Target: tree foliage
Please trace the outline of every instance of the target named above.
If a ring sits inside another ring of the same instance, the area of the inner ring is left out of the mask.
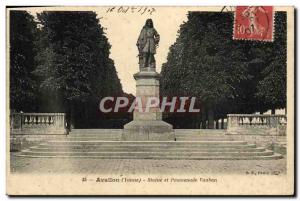
[[[49,105],[52,105],[51,110],[58,111],[67,112],[69,118],[76,127],[85,127],[97,124],[97,118],[98,104],[101,97],[108,95],[116,95],[122,93],[122,88],[113,62],[109,57],[110,49],[110,45],[101,25],[100,24],[95,12],[56,11],[58,12],[43,12],[37,15],[40,23],[41,31],[39,42],[39,46],[40,50],[36,58],[38,66],[34,73],[39,76],[41,83],[40,88],[47,100],[44,100],[45,104],[44,110],[49,109]]]
[[[274,43],[267,55],[271,58],[266,67],[262,72],[263,78],[259,81],[256,94],[257,97],[262,100],[262,104],[267,105],[270,109],[282,108],[286,108],[286,95],[287,89],[286,76],[287,78],[286,69],[287,53],[286,42],[287,40],[286,15],[277,11],[275,19],[276,19],[275,24],[276,30]]]
[[[31,15],[25,11],[10,11],[10,50],[10,94],[10,108],[15,111],[32,112],[37,109],[37,94],[35,93],[36,89],[36,81],[34,76],[31,72],[35,69],[36,65],[34,61],[34,57],[36,54],[36,49],[34,44],[37,36],[37,31],[36,24],[32,15]]]
[[[188,21],[183,23],[180,27],[177,40],[170,48],[166,63],[162,66],[162,72],[161,88],[162,94],[172,96],[176,95],[193,96],[197,97],[201,102],[202,110],[213,110],[215,113],[215,119],[223,118],[229,113],[252,113],[258,111],[265,111],[272,108],[280,108],[285,107],[286,91],[286,14],[282,12],[277,12],[275,17],[277,26],[275,28],[275,42],[248,41],[232,40],[233,13],[211,12],[188,12]]]

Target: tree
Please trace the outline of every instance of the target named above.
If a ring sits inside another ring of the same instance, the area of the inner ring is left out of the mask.
[[[162,89],[163,93],[172,92],[172,87],[176,86],[177,93],[181,95],[194,96],[201,100],[202,110],[208,111],[209,117],[209,122],[211,128],[211,118],[217,106],[225,108],[224,104],[233,100],[237,93],[235,85],[243,80],[247,79],[246,66],[240,59],[242,53],[238,51],[228,51],[228,49],[234,49],[236,45],[232,42],[231,35],[232,34],[228,27],[232,26],[232,14],[216,13],[190,12],[188,16],[188,22],[184,23],[181,27],[178,38],[175,44],[170,48],[170,52],[167,63],[163,67],[162,73],[163,75]],[[175,78],[177,83],[176,85],[173,84]],[[204,117],[203,121],[207,121]]]
[[[287,35],[286,22],[286,15],[282,12],[276,12],[275,19],[276,19],[275,24],[275,36],[274,43],[269,52],[266,56],[272,58],[265,69],[262,71],[263,79],[259,81],[257,89],[256,96],[262,100],[262,104],[266,106],[268,109],[272,109],[272,113],[275,114],[275,109],[282,108],[286,107],[286,92],[287,87],[286,82],[287,51],[286,44]]]
[[[286,73],[284,72],[286,68],[286,39],[282,36],[286,35],[285,17],[279,17],[285,13],[276,13],[277,24],[282,24],[276,27],[275,33],[279,33],[273,42],[249,41],[232,40],[232,29],[228,28],[233,26],[233,13],[211,12],[189,12],[188,17],[188,21],[181,25],[176,42],[171,46],[166,63],[162,67],[162,82],[161,90],[163,95],[176,96],[180,95],[187,96],[195,96],[200,100],[202,107],[202,125],[206,128],[206,122],[208,117],[209,128],[213,128],[213,119],[217,120],[225,117],[229,113],[252,113],[258,111],[265,111],[273,107],[284,107],[286,98],[285,91],[278,86],[285,87]],[[273,68],[277,65],[277,71]],[[274,62],[273,58],[278,58]]]
[[[95,12],[55,11],[57,12],[43,12],[37,15],[41,26],[41,36],[39,41],[40,49],[37,59],[38,63],[38,67],[35,73],[41,78],[41,90],[47,99],[54,102],[52,110],[57,111],[66,112],[69,126],[71,122],[76,127],[88,127],[97,124],[97,117],[98,103],[101,97],[110,94],[122,93],[122,89],[113,62],[109,57],[110,49],[110,45],[98,20]],[[48,108],[49,101],[45,104]]]
[[[37,32],[36,24],[32,15],[25,11],[10,11],[10,54],[10,109],[15,111],[32,112],[37,110],[37,105],[36,82],[35,78],[32,72],[36,66],[34,59],[36,52],[35,45],[34,45]]]

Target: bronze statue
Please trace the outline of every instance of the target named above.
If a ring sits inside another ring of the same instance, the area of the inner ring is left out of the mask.
[[[154,55],[156,52],[160,38],[159,34],[157,32],[153,26],[153,22],[152,19],[147,19],[145,24],[141,31],[136,45],[137,45],[139,53],[139,63],[140,71],[146,70],[148,66],[150,69],[155,71],[155,60]]]

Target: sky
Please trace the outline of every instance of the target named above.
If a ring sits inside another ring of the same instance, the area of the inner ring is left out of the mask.
[[[132,11],[125,13],[118,13],[119,7],[116,7],[117,11],[109,13],[103,12],[103,9],[99,9],[97,13],[99,17],[104,17],[99,21],[106,29],[106,34],[111,45],[111,53],[110,57],[114,60],[115,64],[124,92],[135,94],[136,89],[133,74],[137,73],[139,69],[137,56],[138,52],[136,45],[137,39],[141,30],[145,23],[146,19],[151,18],[154,24],[154,27],[160,35],[160,42],[155,56],[156,62],[157,72],[160,72],[161,66],[166,60],[169,48],[176,40],[178,30],[180,26],[187,18],[187,11],[182,12],[182,10],[171,10],[168,8],[155,8],[154,12],[152,7],[148,7],[149,12],[142,14],[142,12],[136,12],[132,13]],[[144,12],[145,7],[139,7],[137,11],[141,8]]]

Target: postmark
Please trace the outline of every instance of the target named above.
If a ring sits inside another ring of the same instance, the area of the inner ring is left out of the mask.
[[[240,40],[246,40],[267,41],[272,42],[274,37],[274,12],[272,6],[237,6],[235,12],[234,22],[233,35],[233,39]]]

